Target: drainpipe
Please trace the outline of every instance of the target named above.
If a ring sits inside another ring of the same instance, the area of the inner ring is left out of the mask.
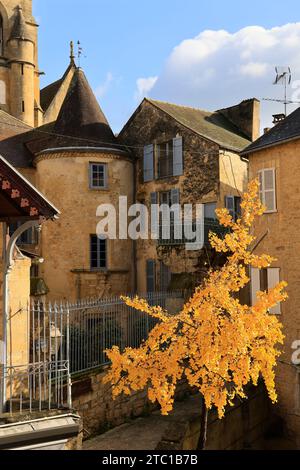
[[[4,408],[6,401],[6,372],[7,350],[7,328],[6,313],[8,310],[8,276],[6,268],[6,258],[7,236],[7,229],[8,227],[6,223],[3,223],[3,245],[2,249],[3,271],[3,297],[2,320],[3,324],[2,331],[2,366],[3,376],[1,391],[1,397],[0,410],[2,414],[4,412]]]
[[[17,241],[22,234],[31,228],[37,227],[41,227],[41,221],[37,220],[33,221],[28,221],[20,226],[13,234],[10,238],[7,244],[7,236],[8,226],[5,222],[3,225],[3,374],[0,409],[1,413],[5,413],[6,399],[6,390],[7,358],[7,327],[9,315],[9,276],[13,263],[13,255],[16,244]]]

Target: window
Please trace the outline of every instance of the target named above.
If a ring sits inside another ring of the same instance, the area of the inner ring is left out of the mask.
[[[107,265],[107,240],[105,239],[100,238],[96,235],[91,235],[90,238],[90,252],[91,266],[91,270],[104,269],[106,269]]]
[[[217,219],[216,212],[217,204],[215,203],[208,203],[204,204],[204,217],[207,219],[212,219],[216,220]]]
[[[94,163],[90,163],[90,188],[93,189],[106,189],[107,187],[107,165],[105,164]]]
[[[256,268],[251,268],[251,297],[252,305],[256,304],[257,298],[257,291],[267,291],[275,287],[280,281],[280,268],[269,268],[260,270]],[[277,315],[281,314],[281,303],[270,309],[270,313]]]
[[[37,245],[38,243],[38,230],[35,228],[31,228],[24,232],[23,232],[19,238],[18,237],[17,244],[18,246],[25,245]],[[11,237],[13,234],[22,224],[21,222],[18,222],[10,224],[9,229],[9,233]]]
[[[156,291],[156,264],[155,260],[147,260],[146,265],[146,278],[147,292],[151,293]]]
[[[158,177],[161,178],[175,176],[179,176],[183,174],[183,154],[182,137],[178,137],[167,142],[157,145],[156,150],[157,148],[158,172]]]
[[[157,174],[158,178],[170,177],[175,176],[179,176],[183,174],[183,141],[182,137],[177,137],[166,142],[158,144],[154,147],[153,144],[144,146],[143,174],[144,182],[152,181],[155,177],[155,167],[157,162]]]
[[[173,140],[163,144],[159,144],[157,147],[158,167],[158,177],[162,178],[163,177],[173,176]]]
[[[276,204],[276,186],[275,169],[264,169],[259,172],[260,194],[260,198],[262,203],[266,208],[266,213],[276,212],[277,209]]]
[[[162,292],[166,292],[170,289],[171,277],[171,272],[169,267],[167,266],[162,262],[160,262],[160,291]]]
[[[225,206],[227,210],[228,210],[234,221],[241,217],[241,197],[233,196],[226,196],[225,199]]]

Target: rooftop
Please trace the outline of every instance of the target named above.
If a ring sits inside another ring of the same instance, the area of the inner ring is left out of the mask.
[[[299,108],[289,115],[283,120],[279,122],[265,134],[245,148],[242,152],[243,155],[247,155],[253,152],[276,145],[282,144],[288,141],[300,138],[300,108]]]

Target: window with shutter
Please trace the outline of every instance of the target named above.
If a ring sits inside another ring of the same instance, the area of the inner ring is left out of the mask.
[[[147,260],[146,265],[146,278],[147,288],[147,292],[155,292],[156,290],[156,264],[155,260]]]
[[[229,212],[233,219],[234,220],[236,221],[241,215],[241,197],[233,196],[230,195],[225,197],[225,206],[226,208]]]
[[[172,189],[171,192],[171,205],[180,204],[180,190],[176,188],[177,189]]]
[[[173,176],[179,176],[183,175],[183,141],[182,137],[178,137],[173,139]]]
[[[266,208],[266,213],[276,212],[277,208],[276,201],[276,180],[275,169],[271,168],[272,169],[264,169],[259,172],[260,194],[260,198],[262,203]]]
[[[154,147],[152,144],[144,147],[144,163],[143,170],[144,178],[144,182],[149,182],[153,180],[154,178]]]
[[[268,291],[276,286],[280,281],[280,268],[269,268],[260,270],[256,268],[251,268],[251,304],[254,305],[257,301],[257,291]],[[279,304],[270,309],[270,313],[278,315],[281,314],[281,305]]]
[[[166,292],[169,290],[171,279],[171,272],[169,267],[167,266],[162,262],[160,262],[160,288],[161,292]]]
[[[217,204],[215,203],[205,203],[204,206],[204,217],[207,219],[212,219],[216,220],[217,219],[216,212]]]

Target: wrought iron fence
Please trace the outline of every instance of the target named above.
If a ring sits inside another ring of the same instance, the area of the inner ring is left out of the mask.
[[[35,325],[32,331],[32,361],[49,360],[50,355],[54,361],[66,359],[69,361],[70,373],[75,374],[108,364],[108,359],[105,350],[117,345],[122,350],[126,347],[139,347],[143,340],[146,340],[150,332],[156,324],[156,320],[148,315],[128,306],[118,297],[86,300],[71,304],[50,304],[36,303],[31,310],[32,319],[31,324]],[[140,296],[147,300],[150,305],[161,305],[164,309],[168,298],[179,298],[183,295],[179,292],[165,293],[155,292]]]
[[[16,412],[23,413],[37,411],[66,408],[70,409],[72,405],[71,398],[71,386],[68,361],[63,360],[56,362],[49,361],[31,364],[24,366],[15,366],[7,367],[4,375],[1,376],[1,387],[5,383],[7,394],[7,399],[5,411],[11,413]]]
[[[138,347],[146,339],[156,323],[155,319],[133,308],[129,307],[118,297],[111,298],[86,300],[72,304],[68,303],[54,303],[34,302],[28,312],[29,317],[28,340],[29,365],[24,366],[8,365],[0,378],[6,394],[7,411],[31,412],[37,410],[71,407],[71,375],[91,370],[108,364],[108,359],[104,351],[116,345],[122,350],[126,347]],[[166,308],[168,299],[182,298],[181,292],[163,293],[159,292],[143,295],[150,305],[159,305]]]

